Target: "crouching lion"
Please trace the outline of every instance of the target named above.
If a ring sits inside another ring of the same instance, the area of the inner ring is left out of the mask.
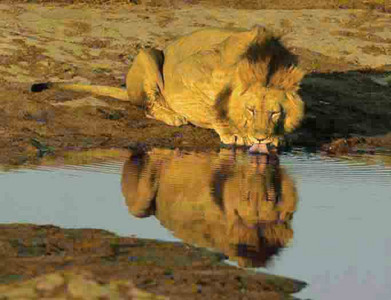
[[[175,40],[162,51],[157,49],[141,50],[135,59],[126,77],[126,90],[120,88],[69,83],[41,83],[32,85],[31,90],[36,92],[51,88],[79,91],[88,91],[94,94],[103,95],[127,101],[144,108],[147,116],[162,121],[168,125],[179,126],[189,123],[201,127],[215,130],[224,144],[250,145],[272,144],[277,146],[281,137],[297,127],[302,119],[304,112],[304,103],[298,94],[299,84],[304,74],[297,66],[297,58],[285,48],[277,37],[263,27],[255,26],[250,30],[204,29]]]
[[[133,216],[140,217],[156,216],[163,226],[185,242],[216,250],[223,253],[243,267],[254,267],[265,266],[269,260],[291,241],[293,234],[291,224],[296,208],[298,197],[294,181],[272,156],[249,156],[244,152],[234,152],[223,148],[218,154],[208,153],[186,153],[165,149],[153,149],[150,153],[134,155],[124,164],[121,183],[124,197],[129,211]]]

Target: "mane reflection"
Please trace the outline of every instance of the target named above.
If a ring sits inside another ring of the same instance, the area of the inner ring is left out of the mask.
[[[256,267],[265,266],[272,256],[278,253],[293,237],[291,222],[297,201],[297,193],[293,181],[275,159],[263,155],[251,156],[245,153],[236,153],[223,149],[218,153],[185,153],[163,149],[155,149],[143,155],[132,156],[124,165],[122,176],[122,189],[130,214],[139,217],[156,216],[163,226],[172,231],[175,236],[187,243],[220,251],[243,267]]]

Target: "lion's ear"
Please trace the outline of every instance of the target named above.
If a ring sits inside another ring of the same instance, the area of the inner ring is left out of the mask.
[[[286,91],[290,91],[294,92],[298,91],[300,83],[305,74],[305,72],[298,68],[294,66],[290,66],[289,68],[281,67],[274,72],[271,77],[269,81],[269,85]]]
[[[241,56],[245,53],[251,44],[257,41],[266,34],[267,31],[266,28],[258,25],[252,27],[252,29],[247,31],[240,31],[235,33],[224,41],[221,45],[220,51],[222,55],[222,61],[229,65],[236,63]]]
[[[257,24],[253,26],[250,31],[254,37],[257,37],[265,35],[267,33],[267,29],[263,26]]]
[[[286,95],[285,100],[280,104],[283,106],[285,114],[284,127],[285,132],[288,133],[292,131],[299,126],[304,116],[305,105],[300,96],[295,92],[286,92],[285,95]]]

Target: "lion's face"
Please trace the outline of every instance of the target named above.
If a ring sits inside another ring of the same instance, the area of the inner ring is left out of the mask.
[[[251,145],[255,143],[266,143],[278,146],[279,141],[285,133],[288,133],[298,126],[303,116],[304,110],[304,105],[297,93],[263,87],[258,84],[254,84],[246,89],[238,89],[234,91],[228,108],[230,120],[237,129],[239,133],[236,139],[237,144]]]

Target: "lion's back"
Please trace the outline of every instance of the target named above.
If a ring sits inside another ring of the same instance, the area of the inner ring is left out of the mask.
[[[165,65],[169,67],[176,64],[193,55],[198,52],[208,50],[214,48],[225,40],[231,36],[236,32],[245,31],[238,29],[229,29],[211,28],[196,31],[189,34],[181,37],[177,39],[167,46],[164,51],[165,59]]]

